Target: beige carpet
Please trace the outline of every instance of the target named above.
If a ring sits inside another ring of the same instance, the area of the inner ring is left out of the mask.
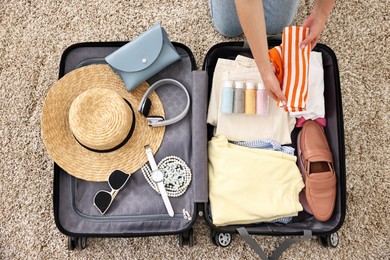
[[[90,238],[86,250],[67,251],[67,238],[56,227],[53,216],[52,193],[53,167],[40,138],[40,117],[43,101],[51,85],[57,80],[60,57],[65,48],[74,43],[88,41],[108,41],[129,40],[157,22],[161,22],[169,33],[172,41],[182,42],[191,48],[200,67],[207,50],[216,43],[231,40],[218,35],[211,25],[207,0],[197,1],[161,0],[128,1],[120,0],[112,1],[94,0],[82,1],[26,0],[4,1],[0,2],[0,134],[1,138],[0,187],[0,259],[193,259],[251,259],[257,256],[238,236],[227,249],[216,247],[210,242],[208,226],[201,220],[195,224],[195,247],[179,248],[177,236],[137,238]],[[315,239],[293,245],[281,258],[286,259],[390,259],[389,238],[389,200],[389,152],[390,137],[389,116],[389,0],[356,1],[338,1],[320,40],[335,51],[339,61],[344,113],[347,180],[347,213],[345,222],[339,232],[341,245],[334,249],[326,249],[320,246]],[[258,240],[269,254],[283,238],[257,236]],[[309,13],[312,2],[307,0],[301,2],[296,24],[300,24]]]

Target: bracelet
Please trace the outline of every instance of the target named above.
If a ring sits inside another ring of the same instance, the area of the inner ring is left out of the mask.
[[[164,175],[163,183],[169,197],[177,197],[183,195],[187,189],[190,184],[192,177],[192,173],[190,169],[186,163],[180,158],[176,156],[169,156],[164,158],[158,163],[158,167]],[[149,184],[155,191],[159,193],[159,190],[156,183],[152,181],[151,174],[152,172],[149,166],[146,164],[141,167],[141,169],[146,180]]]

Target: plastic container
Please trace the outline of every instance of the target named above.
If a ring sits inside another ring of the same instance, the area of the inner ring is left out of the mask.
[[[233,99],[234,95],[233,82],[231,81],[225,80],[227,81],[223,81],[221,99],[221,112],[224,113],[232,113],[233,111]]]
[[[255,83],[253,82],[246,82],[245,97],[245,114],[252,115],[256,114],[256,97]]]
[[[256,96],[256,114],[259,115],[266,116],[268,113],[268,95],[265,89],[264,83],[260,82],[258,84]]]
[[[245,99],[244,86],[244,82],[240,81],[236,81],[235,84],[234,93],[233,112],[234,113],[239,114],[243,114],[245,111]]]

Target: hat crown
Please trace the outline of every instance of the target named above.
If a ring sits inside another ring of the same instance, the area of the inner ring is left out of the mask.
[[[72,133],[79,143],[88,148],[95,150],[109,150],[121,144],[128,136],[131,130],[132,123],[134,119],[131,106],[118,94],[114,90],[103,88],[91,88],[84,91],[73,100],[69,112],[69,125]]]

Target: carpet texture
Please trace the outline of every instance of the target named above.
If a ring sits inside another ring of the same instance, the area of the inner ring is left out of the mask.
[[[168,32],[171,40],[184,43],[193,50],[199,68],[209,48],[218,42],[236,40],[222,37],[213,29],[209,14],[208,1],[151,0],[111,1],[96,0],[70,1],[38,0],[17,0],[0,2],[0,133],[1,137],[0,188],[1,197],[0,210],[0,259],[194,259],[256,259],[255,253],[237,236],[228,248],[217,248],[210,242],[208,225],[200,218],[194,227],[195,237],[195,247],[179,248],[177,236],[134,238],[90,238],[86,250],[67,251],[67,238],[56,227],[53,215],[52,193],[53,187],[53,164],[44,148],[40,134],[40,119],[43,102],[50,87],[57,79],[60,57],[65,48],[74,43],[89,41],[127,41],[138,35],[157,22],[161,22]],[[322,248],[314,237],[311,241],[293,244],[281,259],[389,259],[389,215],[390,134],[389,121],[389,2],[385,0],[360,1],[337,1],[320,40],[335,51],[339,63],[344,114],[347,186],[347,213],[345,221],[339,232],[341,244],[335,249]],[[269,255],[285,237],[255,237]],[[300,25],[310,12],[313,1],[301,1],[295,24]]]

